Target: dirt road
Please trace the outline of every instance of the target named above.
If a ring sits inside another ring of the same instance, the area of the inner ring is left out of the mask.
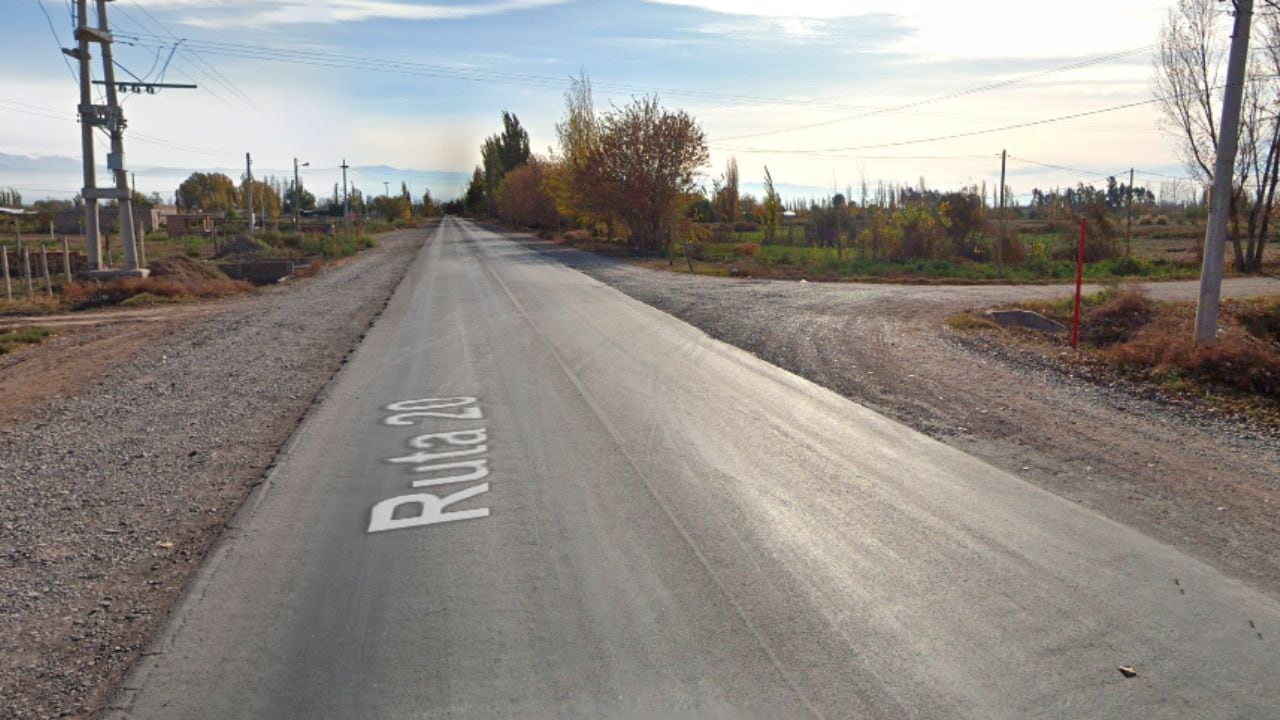
[[[1041,356],[1011,353],[947,329],[943,321],[954,313],[1024,300],[1069,296],[1074,288],[1061,285],[970,287],[734,280],[655,271],[525,238],[527,242],[644,302],[671,313],[707,332],[1050,490],[1180,548],[1267,592],[1280,595],[1280,439],[1263,429],[1190,406],[1169,405],[1123,385],[1106,386],[1064,373]],[[1223,297],[1280,293],[1280,280],[1271,278],[1228,280]],[[1149,292],[1158,299],[1194,299],[1198,287],[1193,281],[1153,284]]]

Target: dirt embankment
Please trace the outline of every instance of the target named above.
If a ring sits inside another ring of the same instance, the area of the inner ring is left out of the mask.
[[[164,620],[190,574],[253,485],[258,483],[299,420],[383,307],[429,231],[413,230],[382,236],[380,246],[310,279],[219,302],[39,319],[63,332],[42,347],[6,356],[0,368],[0,682],[0,714],[7,718],[89,717],[101,708],[120,678]]]
[[[709,333],[1017,475],[1191,553],[1265,591],[1280,597],[1280,437],[1263,427],[1191,404],[1170,404],[1125,383],[1099,383],[1037,353],[1013,351],[947,329],[945,319],[955,313],[1033,299],[1054,299],[1074,292],[1070,286],[1011,286],[951,287],[734,280],[660,272],[522,237],[528,243],[654,307],[667,311]],[[1280,279],[1246,278],[1227,281],[1224,297],[1280,293]],[[1197,293],[1194,281],[1153,284],[1148,293],[1156,299],[1192,299]]]

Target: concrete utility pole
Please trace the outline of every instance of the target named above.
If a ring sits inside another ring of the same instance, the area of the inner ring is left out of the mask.
[[[294,190],[294,206],[293,211],[295,232],[300,232],[300,215],[301,189],[299,177],[299,162],[295,156],[294,161],[294,173],[295,177]],[[305,167],[309,166],[309,162],[303,162],[300,167]]]
[[[1198,301],[1195,330],[1195,341],[1198,346],[1210,346],[1216,338],[1228,221],[1232,192],[1232,175],[1237,152],[1240,112],[1253,4],[1252,0],[1235,0],[1236,11],[1223,105],[1210,201],[1210,216],[1206,231],[1200,291]]]
[[[348,192],[347,171],[350,166],[346,162],[344,157],[341,167],[343,174],[343,217],[345,221],[349,214],[349,199]]]
[[[115,83],[115,68],[112,55],[110,34],[107,16],[107,0],[96,0],[98,12],[98,29],[101,37],[106,38],[101,43],[103,59],[103,75],[108,106],[112,112],[112,117],[107,126],[110,134],[110,151],[107,157],[108,169],[113,173],[117,191],[117,205],[121,239],[124,255],[125,269],[131,271],[139,269],[133,211],[133,203],[124,162],[123,132],[126,124],[118,102],[118,93]]]
[[[1003,275],[1004,270],[1003,259],[1003,247],[1006,230],[1005,207],[1005,182],[1007,151],[1002,149],[1001,160],[1001,172],[999,202],[999,209],[1000,213],[999,224],[999,236],[996,246],[996,252],[997,268],[998,274]]]
[[[84,205],[84,229],[86,241],[86,256],[89,270],[102,269],[102,241],[99,226],[99,211],[97,200],[94,137],[94,127],[105,121],[106,108],[93,105],[89,43],[101,41],[98,35],[87,24],[87,0],[76,0],[76,24],[75,37],[77,44],[76,50],[62,52],[78,60],[80,88],[80,99],[78,110],[80,116],[83,166],[83,182],[82,197]]]
[[[253,195],[254,193],[253,179],[251,167],[252,166],[250,153],[246,152],[246,172],[247,184],[246,188],[247,202],[248,232],[249,237],[252,237],[255,226],[254,203]]]
[[[84,183],[81,196],[85,204],[84,229],[86,237],[86,253],[91,273],[106,270],[97,201],[102,200],[116,200],[125,262],[124,274],[145,276],[148,272],[140,267],[138,251],[138,237],[123,145],[123,134],[127,125],[118,100],[118,93],[128,91],[153,93],[160,88],[192,88],[196,86],[159,83],[124,83],[117,85],[111,47],[113,40],[107,17],[107,0],[95,0],[97,27],[90,27],[88,20],[88,0],[75,0],[77,48],[63,50],[64,54],[77,59],[79,66],[80,98],[78,110],[81,125]],[[99,188],[96,184],[93,130],[96,126],[106,128],[110,138],[107,164],[114,177],[114,187]],[[103,81],[93,81],[91,75],[91,55],[89,49],[91,42],[101,47]],[[96,83],[105,86],[106,105],[94,105],[91,86]]]
[[[1126,222],[1126,256],[1131,256],[1132,228],[1132,215],[1134,175],[1134,169],[1130,168],[1129,181],[1127,197]]]

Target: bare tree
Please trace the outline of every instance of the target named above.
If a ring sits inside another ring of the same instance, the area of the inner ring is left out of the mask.
[[[1180,154],[1192,176],[1205,187],[1211,184],[1220,128],[1216,126],[1220,112],[1215,102],[1223,90],[1223,66],[1230,38],[1220,23],[1220,3],[1210,0],[1177,0],[1162,30],[1154,61],[1153,89],[1165,128],[1179,141]],[[1233,185],[1229,235],[1234,251],[1236,268],[1246,271],[1260,270],[1280,168],[1280,127],[1276,75],[1280,73],[1280,23],[1274,14],[1268,14],[1260,27],[1265,37],[1252,52],[1243,96],[1239,146],[1232,181]]]

